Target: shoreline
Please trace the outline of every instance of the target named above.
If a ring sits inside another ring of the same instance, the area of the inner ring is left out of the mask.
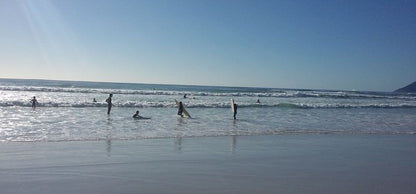
[[[0,150],[0,187],[3,193],[172,193],[412,193],[416,188],[414,184],[416,180],[416,138],[412,135],[372,135],[297,134],[293,135],[233,136],[186,138],[176,138],[94,141],[40,142],[2,142]]]
[[[339,131],[312,131],[308,132],[290,131],[283,131],[281,132],[260,133],[256,134],[235,134],[223,135],[191,136],[181,136],[163,137],[165,136],[157,137],[146,137],[124,138],[114,138],[82,139],[58,140],[52,140],[14,141],[0,141],[0,145],[2,144],[15,143],[54,143],[77,142],[93,142],[116,141],[133,141],[156,140],[169,140],[181,138],[182,139],[188,139],[211,138],[217,138],[240,137],[257,137],[280,136],[341,136],[412,136],[416,135],[416,132],[407,131],[401,132],[361,132]]]

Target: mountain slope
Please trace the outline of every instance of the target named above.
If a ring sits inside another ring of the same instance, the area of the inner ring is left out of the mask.
[[[412,83],[405,87],[395,90],[395,92],[401,92],[412,93],[416,93],[416,81]]]

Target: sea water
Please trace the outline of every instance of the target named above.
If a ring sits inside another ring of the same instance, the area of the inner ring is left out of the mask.
[[[416,95],[403,93],[348,91],[260,88],[199,86],[143,84],[86,82],[66,81],[0,79],[0,142],[19,141],[78,141],[101,140],[123,140],[156,138],[251,135],[306,134],[405,134],[416,134]],[[182,102],[192,117],[191,119],[178,117],[175,99]],[[237,121],[233,119],[230,102],[232,97],[238,105]],[[113,107],[110,115],[107,115],[107,105],[105,101],[112,92]],[[131,118],[138,109],[143,117],[152,117],[148,120],[139,120]],[[32,109],[30,99],[35,96],[39,103],[36,109]],[[93,102],[94,97],[98,102]]]

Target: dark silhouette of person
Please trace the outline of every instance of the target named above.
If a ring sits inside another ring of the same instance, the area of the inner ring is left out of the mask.
[[[135,111],[137,112],[133,115],[133,118],[140,118],[142,116],[139,116],[139,111]]]
[[[94,103],[97,102],[95,97],[94,99],[93,97],[93,101]]]
[[[37,104],[38,104],[38,102],[35,96],[29,101],[32,103],[32,108],[35,109]]]
[[[137,110],[135,114],[133,116],[134,119],[152,119],[149,117],[143,117],[139,115],[139,111]]]
[[[106,101],[108,104],[108,110],[107,114],[109,115],[113,104],[112,103],[112,98],[113,94],[109,94],[109,96],[106,100]]]
[[[260,100],[258,98],[256,102],[256,103],[260,104]]]
[[[183,98],[186,99],[187,98],[187,94],[184,94]]]
[[[237,110],[237,104],[235,103],[233,104],[234,110],[234,116],[233,114],[234,120],[236,120]]]
[[[179,102],[178,113],[177,114],[181,116],[182,118],[183,116],[183,112],[184,108],[182,102],[181,101]]]

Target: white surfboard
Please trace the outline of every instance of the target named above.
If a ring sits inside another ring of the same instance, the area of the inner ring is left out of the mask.
[[[231,99],[231,109],[233,113],[235,112],[234,105],[234,99]]]
[[[191,118],[190,114],[187,112],[185,108],[183,108],[183,112],[185,115],[186,116],[190,118]],[[175,102],[177,106],[179,106],[179,102],[175,99]]]

